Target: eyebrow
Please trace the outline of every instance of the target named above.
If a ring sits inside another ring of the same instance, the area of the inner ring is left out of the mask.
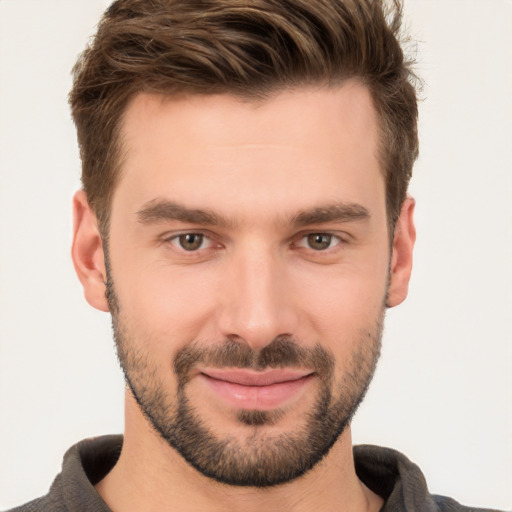
[[[365,207],[356,203],[336,203],[329,205],[323,206],[300,212],[291,218],[292,224],[299,226],[305,226],[313,224],[318,224],[332,222],[352,222],[370,219],[370,211]]]
[[[143,224],[148,224],[160,221],[169,221],[174,220],[186,223],[226,227],[231,227],[233,223],[212,211],[207,209],[201,209],[189,208],[175,202],[166,200],[153,200],[144,204],[143,208],[136,213],[138,221]]]
[[[173,201],[155,199],[144,204],[136,214],[138,221],[143,224],[149,224],[162,221],[176,221],[193,224],[215,226],[227,228],[235,226],[235,222],[207,209],[189,208]],[[365,220],[370,218],[370,211],[365,207],[356,203],[336,203],[301,211],[290,217],[288,223],[299,227],[330,222],[351,222]]]

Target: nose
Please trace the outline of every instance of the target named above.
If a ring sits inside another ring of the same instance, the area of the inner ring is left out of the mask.
[[[247,344],[255,349],[261,349],[278,336],[293,336],[297,334],[299,315],[294,302],[293,282],[288,274],[285,260],[270,251],[250,249],[238,253],[231,260],[223,280],[222,303],[218,316],[218,326],[223,337],[237,340]]]

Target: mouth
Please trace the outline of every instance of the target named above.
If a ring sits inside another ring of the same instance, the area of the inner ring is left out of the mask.
[[[199,376],[212,393],[224,402],[239,409],[252,410],[271,410],[282,407],[299,397],[312,380],[315,374],[309,371],[290,369],[274,369],[261,372],[243,369],[205,369],[200,372]]]

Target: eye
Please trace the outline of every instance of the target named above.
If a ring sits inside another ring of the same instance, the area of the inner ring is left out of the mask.
[[[301,239],[297,245],[301,247],[305,247],[312,250],[317,251],[323,251],[335,246],[342,242],[341,241],[340,237],[331,234],[325,233],[312,233],[305,236]]]
[[[185,233],[172,237],[170,240],[171,243],[179,248],[184,250],[190,252],[196,251],[200,249],[203,249],[211,245],[211,240],[204,235],[200,233]]]

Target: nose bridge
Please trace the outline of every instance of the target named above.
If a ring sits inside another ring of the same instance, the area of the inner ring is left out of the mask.
[[[225,283],[226,289],[225,299],[220,317],[220,328],[224,336],[235,337],[256,348],[260,348],[271,342],[276,337],[282,335],[294,335],[297,325],[297,317],[293,305],[290,288],[287,284],[287,275],[283,260],[278,254],[265,244],[251,243],[236,251],[230,263],[229,276]]]

